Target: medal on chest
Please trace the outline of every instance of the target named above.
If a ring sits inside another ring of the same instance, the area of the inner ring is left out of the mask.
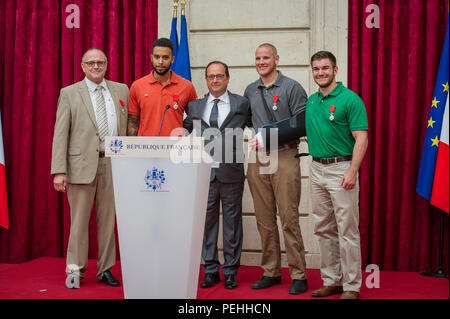
[[[178,108],[178,106],[179,96],[175,94],[173,96],[173,107],[176,111]]]
[[[273,98],[273,104],[272,108],[275,112],[278,108],[277,104],[279,96],[278,95],[274,95]]]
[[[330,121],[333,121],[334,119],[334,114],[336,107],[333,105],[331,105],[330,108],[330,118],[329,116]]]

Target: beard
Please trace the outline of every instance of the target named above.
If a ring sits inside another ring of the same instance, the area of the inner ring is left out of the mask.
[[[320,84],[317,85],[321,88],[326,88],[330,86],[333,81],[328,81],[328,82]]]
[[[163,71],[158,71],[156,66],[153,64],[152,63],[153,69],[157,74],[161,76],[166,74],[170,69],[170,66],[166,68],[163,69]]]

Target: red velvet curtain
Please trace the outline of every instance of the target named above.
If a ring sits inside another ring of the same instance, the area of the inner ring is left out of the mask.
[[[448,0],[349,0],[349,40],[348,44],[349,68],[349,87],[361,96],[367,108],[369,124],[369,148],[361,169],[360,222],[363,264],[378,264],[381,269],[407,271],[436,270],[438,266],[440,211],[432,206],[415,192],[420,160],[433,91],[445,36],[448,7]],[[449,258],[449,216],[445,213],[444,226],[444,269],[448,272]],[[379,9],[379,28],[369,28],[365,21],[374,12],[369,4],[376,4]]]
[[[0,228],[0,262],[18,263],[43,256],[62,257],[66,252],[70,224],[69,209],[66,196],[55,192],[50,172],[52,139],[58,98],[60,89],[85,78],[80,66],[83,51],[91,47],[102,48],[108,57],[108,68],[106,78],[131,85],[134,80],[148,74],[151,69],[150,55],[152,42],[157,38],[157,0],[0,0],[0,96],[10,218],[10,231]],[[90,234],[90,258],[97,257],[95,216],[91,219]]]
[[[157,0],[0,0],[0,109],[2,114],[10,219],[10,232],[0,228],[0,262],[17,263],[44,256],[61,257],[65,255],[69,230],[69,212],[66,196],[54,192],[50,173],[51,146],[59,89],[84,78],[80,66],[82,52],[92,46],[103,48],[109,59],[107,78],[130,85],[133,80],[147,74],[151,68],[149,57],[151,45],[157,34]],[[432,93],[445,33],[448,0],[349,0],[349,87],[360,95],[366,104],[368,114],[370,146],[361,170],[361,227],[363,264],[374,263],[387,270],[413,271],[437,268],[440,212],[415,193],[415,186]],[[366,7],[371,4],[378,4],[380,11],[380,27],[371,29],[366,26]],[[66,19],[74,10],[65,11],[72,2],[79,7],[80,28],[67,28]],[[444,269],[448,271],[448,240],[449,218],[445,215]],[[94,218],[91,223],[90,258],[96,258],[96,234]]]

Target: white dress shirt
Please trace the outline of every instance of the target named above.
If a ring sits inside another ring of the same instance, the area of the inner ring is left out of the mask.
[[[223,95],[218,98],[220,100],[218,104],[218,123],[219,129],[228,115],[230,111],[230,102],[228,92],[227,90]],[[210,124],[209,120],[213,105],[214,105],[214,100],[217,98],[210,94],[209,94],[205,109],[202,118],[206,123]]]
[[[105,79],[99,84],[105,89],[102,91],[105,102],[107,118],[108,122],[108,136],[118,136],[118,126],[116,112],[113,100],[110,92],[108,88]],[[94,108],[94,111],[97,123],[98,123],[99,115],[98,108],[96,102],[96,93],[95,91],[98,85],[90,80],[85,76],[85,79],[91,99],[92,104]],[[105,149],[104,141],[100,141],[100,151],[104,151]]]

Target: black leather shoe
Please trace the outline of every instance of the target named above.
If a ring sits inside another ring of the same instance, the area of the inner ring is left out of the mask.
[[[273,277],[263,276],[262,279],[256,282],[252,285],[252,289],[263,289],[268,288],[274,285],[278,285],[281,284],[281,276],[279,277]]]
[[[307,291],[307,280],[298,280],[294,279],[289,291],[289,294],[295,294],[295,295],[303,293]]]
[[[103,274],[102,278],[100,281],[108,285],[113,287],[117,287],[120,286],[120,282],[113,276],[110,270],[106,270]]]
[[[228,289],[233,289],[237,287],[237,282],[236,277],[233,273],[232,275],[225,275],[225,288]]]
[[[200,284],[201,288],[209,288],[213,286],[217,283],[220,282],[220,278],[219,273],[206,273],[205,276],[204,281]]]

